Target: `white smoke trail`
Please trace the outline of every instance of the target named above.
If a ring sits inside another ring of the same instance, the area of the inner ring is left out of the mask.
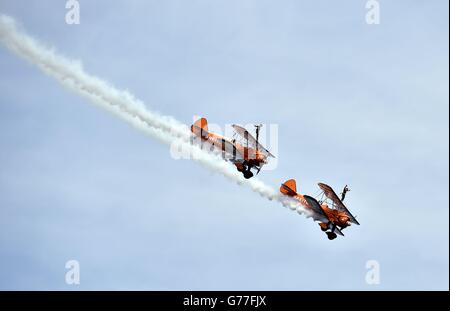
[[[118,90],[99,78],[86,73],[79,62],[73,61],[55,53],[52,49],[47,48],[23,32],[19,31],[14,20],[10,17],[0,14],[0,41],[10,50],[35,65],[45,73],[53,77],[65,87],[88,99],[93,103],[111,112],[152,137],[166,144],[176,143],[184,150],[189,150],[192,158],[211,170],[219,173],[239,184],[247,185],[254,191],[271,200],[276,199],[286,206],[300,213],[304,212],[303,208],[289,198],[281,194],[273,188],[254,178],[249,180],[244,179],[231,164],[217,156],[189,143],[191,134],[187,126],[170,117],[160,115],[148,110],[143,103],[128,92]]]
[[[186,126],[170,117],[162,116],[147,110],[144,104],[127,91],[120,91],[111,86],[106,82],[96,77],[89,75],[84,71],[80,62],[70,60],[57,54],[52,50],[41,45],[32,38],[24,33],[18,31],[15,21],[10,17],[4,15],[0,15],[0,36],[3,43],[11,50],[39,67],[41,70],[57,79],[60,83],[72,90],[84,96],[88,93],[101,98],[108,102],[112,106],[116,106],[130,114],[138,116],[145,122],[154,127],[169,131],[178,136],[190,136]]]

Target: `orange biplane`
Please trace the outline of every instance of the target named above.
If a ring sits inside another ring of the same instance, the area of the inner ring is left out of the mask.
[[[254,176],[252,169],[256,169],[256,174],[259,173],[263,165],[268,163],[268,157],[275,157],[258,142],[260,127],[263,125],[255,125],[256,129],[256,139],[244,128],[238,125],[232,125],[236,138],[230,139],[225,137],[208,131],[208,126],[206,118],[200,118],[191,126],[191,130],[194,135],[200,138],[202,142],[207,142],[216,150],[222,152],[223,157],[233,163],[239,172],[242,172],[244,177],[248,179]]]
[[[326,232],[328,239],[332,240],[336,238],[337,234],[344,236],[341,230],[347,227],[352,223],[358,225],[359,223],[346,207],[343,202],[346,194],[349,190],[347,186],[344,187],[341,198],[340,199],[331,187],[323,183],[319,183],[319,188],[323,191],[318,195],[321,196],[319,201],[310,196],[297,193],[296,184],[295,179],[290,179],[281,185],[280,192],[295,199],[301,203],[307,210],[311,212],[311,218],[320,222],[319,224],[322,231]],[[328,198],[331,202],[331,208],[327,203]],[[325,196],[325,200],[321,199]]]

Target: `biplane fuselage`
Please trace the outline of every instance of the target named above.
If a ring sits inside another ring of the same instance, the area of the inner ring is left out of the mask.
[[[329,208],[327,204],[323,203],[321,206],[326,215],[331,222],[340,227],[343,228],[350,226],[350,222],[348,221],[351,219],[347,216],[345,212],[337,211],[339,210]]]
[[[238,142],[234,139],[230,139],[221,135],[214,133],[208,131],[207,122],[206,118],[200,118],[191,127],[191,132],[198,137],[204,142],[208,142],[214,149],[227,155],[227,158],[236,166],[237,170],[243,173],[245,178],[250,178],[254,175],[250,171],[251,168],[258,168],[258,173],[262,166],[268,163],[268,152],[263,148],[260,150]]]
[[[206,137],[198,135],[203,141],[207,141],[220,151],[225,144],[222,142],[226,142],[232,144],[236,149],[236,151],[243,155],[243,159],[252,166],[259,166],[262,164],[267,164],[267,157],[261,152],[253,148],[244,146],[241,144],[223,136],[215,133],[208,132],[208,134]]]
[[[322,209],[329,221],[338,226],[342,228],[344,228],[350,226],[350,221],[349,223],[350,218],[347,216],[345,212],[342,212],[335,209],[329,208],[329,206],[325,203],[320,204],[320,205]],[[293,198],[300,202],[303,206],[309,210],[312,210],[308,203],[302,194],[297,193]],[[326,224],[322,225],[322,222],[320,227],[325,228]]]

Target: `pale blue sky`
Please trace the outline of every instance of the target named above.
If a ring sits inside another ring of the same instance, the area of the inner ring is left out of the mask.
[[[316,182],[325,182],[339,189],[348,183],[352,190],[345,201],[362,225],[345,229],[346,237],[329,242],[316,223],[200,167],[191,161],[174,161],[165,147],[65,89],[32,66],[0,46],[0,289],[38,289],[259,290],[387,290],[448,289],[449,283],[449,182],[448,1],[381,1],[381,25],[365,24],[365,0],[338,1],[81,1],[81,25],[65,25],[65,1],[24,1],[0,0],[0,12],[15,17],[31,35],[71,58],[82,60],[87,71],[133,93],[150,108],[189,124],[193,115],[203,115],[216,124],[263,122],[279,124],[278,169],[261,173],[260,179],[276,187],[285,179],[296,178],[300,192],[316,194]],[[81,286],[65,285],[65,261],[76,258],[81,264]],[[381,266],[381,285],[372,286],[365,284],[366,260],[377,259]]]

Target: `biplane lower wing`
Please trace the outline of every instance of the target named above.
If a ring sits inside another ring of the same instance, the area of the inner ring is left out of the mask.
[[[303,196],[307,203],[312,213],[311,217],[316,221],[319,221],[327,223],[330,221],[328,217],[326,215],[318,201],[314,198],[307,195]]]
[[[338,210],[343,212],[350,218],[350,222],[356,224],[356,225],[360,225],[358,221],[356,219],[350,212],[331,187],[323,183],[319,183],[318,185],[325,195],[328,198],[332,201]]]
[[[304,197],[313,212],[312,216],[314,220],[320,221],[329,224],[329,229],[333,232],[339,235],[344,236],[344,235],[340,229],[338,228],[336,224],[332,223],[330,223],[330,220],[326,214],[317,200],[307,195],[304,195]]]

